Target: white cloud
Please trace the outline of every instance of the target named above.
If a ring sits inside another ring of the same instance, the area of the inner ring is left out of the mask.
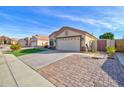
[[[3,12],[0,12],[0,16],[8,20],[12,20],[11,16],[10,15]]]
[[[105,18],[100,19],[96,19],[92,18],[88,17],[87,18],[85,17],[75,16],[66,12],[64,14],[62,11],[58,11],[54,9],[48,8],[50,7],[44,7],[46,8],[41,9],[43,8],[39,8],[38,10],[34,10],[35,13],[41,14],[45,14],[57,17],[64,18],[69,19],[67,20],[75,21],[79,22],[86,23],[96,26],[102,27],[110,29],[114,29],[113,24],[110,23],[105,20],[102,20]],[[100,10],[100,15],[102,13]],[[92,13],[91,16],[92,17]],[[104,16],[104,13],[103,14]]]
[[[76,16],[66,15],[55,15],[55,16],[68,19],[74,21],[76,21],[86,23],[97,26],[102,26],[109,29],[112,29],[113,26],[109,23],[108,22],[104,22],[104,21],[90,18],[85,18]]]
[[[44,14],[45,14],[58,17],[67,19],[73,21],[81,22],[83,23],[87,23],[91,25],[93,25],[99,28],[106,28],[111,30],[112,31],[118,31],[116,30],[124,27],[124,7],[106,7],[94,8],[96,12],[98,15],[97,19],[94,18],[94,15],[90,14],[92,15],[85,17],[84,16],[81,17],[77,15],[77,16],[70,14],[68,13],[70,12],[65,12],[54,10],[56,9],[52,9],[48,7],[46,8],[39,10],[41,9],[37,10],[39,11],[35,10],[35,13]],[[101,16],[101,17],[98,16],[102,15]],[[83,15],[83,13],[81,14]]]
[[[51,25],[42,23],[40,20],[34,17],[32,19],[27,17],[27,16],[22,15],[24,16],[21,15],[19,16],[12,15],[8,13],[2,12],[0,12],[0,17],[2,17],[9,21],[14,22],[14,25],[16,23],[20,23],[15,25],[20,26],[22,25],[20,24],[25,24],[25,25],[30,27],[30,25],[35,25],[35,27],[39,26],[43,28],[51,29],[55,29],[55,27]]]

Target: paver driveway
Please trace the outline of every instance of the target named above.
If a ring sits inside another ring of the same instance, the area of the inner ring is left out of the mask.
[[[93,59],[90,57],[85,57],[81,55],[72,55],[65,58],[51,64],[45,67],[38,69],[37,71],[43,76],[55,85],[58,86],[76,87],[89,86],[94,86],[98,87],[109,86],[124,86],[124,67],[118,62],[116,58],[114,59]]]
[[[22,61],[23,61],[23,62],[31,67],[36,70],[42,67],[54,62],[67,56],[71,55],[72,52],[63,52],[65,51],[61,52],[63,51],[52,50],[48,50],[48,51],[41,52],[27,55],[25,55],[18,58]]]

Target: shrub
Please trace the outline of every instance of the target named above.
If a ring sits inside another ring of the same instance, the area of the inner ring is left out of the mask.
[[[106,49],[108,54],[110,55],[108,56],[113,56],[116,50],[115,47],[108,47]]]
[[[21,49],[21,45],[19,44],[14,44],[10,46],[10,50],[11,48],[12,50],[13,51]]]

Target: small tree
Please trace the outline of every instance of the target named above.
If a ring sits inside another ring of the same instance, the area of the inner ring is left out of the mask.
[[[99,36],[100,39],[114,39],[114,34],[110,32],[106,32],[108,33],[104,33],[104,34]]]
[[[10,50],[11,48],[12,50],[13,51],[21,49],[21,45],[17,43],[18,44],[14,44],[10,46]]]

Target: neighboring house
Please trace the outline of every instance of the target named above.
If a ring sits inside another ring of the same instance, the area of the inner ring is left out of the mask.
[[[18,39],[16,38],[11,38],[11,44],[17,44]]]
[[[94,50],[94,52],[97,48],[95,47],[97,47],[95,43],[97,39],[96,37],[89,33],[85,31],[77,29],[70,27],[62,27],[62,28],[55,32],[54,32],[49,36],[50,40],[50,46],[53,47],[54,47],[58,50],[74,51],[79,51],[90,50]]]
[[[46,46],[47,45],[48,47],[49,43],[49,37],[47,36],[35,35],[36,36],[32,36],[32,38],[30,40],[30,46]]]
[[[4,36],[0,36],[0,44],[11,44],[11,39],[8,37]]]
[[[19,39],[18,42],[22,47],[25,47],[26,45],[26,40],[24,39]]]
[[[7,37],[8,36],[0,36],[0,44],[4,44],[9,45],[17,43],[17,41],[15,39]]]
[[[25,46],[30,46],[30,39],[31,38],[27,37],[23,39],[25,40]]]
[[[18,40],[18,42],[21,46],[25,47],[29,46],[34,47],[43,46],[43,47],[47,45],[48,47],[49,43],[49,39],[48,36],[35,35],[31,37],[32,38],[27,37],[23,39]]]
[[[22,47],[30,46],[30,39],[31,38],[27,37],[23,39],[19,39],[18,42]]]

